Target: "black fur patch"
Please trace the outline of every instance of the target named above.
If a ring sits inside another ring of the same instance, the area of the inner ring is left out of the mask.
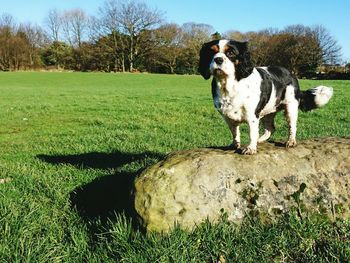
[[[248,43],[246,42],[241,42],[230,40],[227,45],[231,48],[235,55],[235,56],[229,58],[235,65],[235,76],[237,81],[238,81],[249,76],[252,72],[254,68],[253,62],[252,62],[249,51],[248,50]]]
[[[276,101],[278,105],[282,99],[283,100],[285,96],[286,88],[288,85],[292,85],[294,87],[294,91],[295,97],[298,101],[300,97],[300,91],[299,84],[297,80],[290,72],[290,71],[282,67],[272,66],[268,66],[267,70],[270,74],[272,76],[274,85],[276,90],[276,96],[277,100]]]
[[[316,105],[315,102],[315,96],[312,92],[312,90],[305,90],[307,91],[302,91],[301,94],[300,106],[298,107],[303,111],[305,112],[308,111],[312,110],[318,107]]]
[[[260,74],[262,78],[261,88],[261,93],[260,100],[255,111],[256,116],[258,117],[260,113],[268,102],[270,98],[272,91],[272,83],[275,90],[276,98],[276,107],[278,107],[281,101],[284,100],[287,86],[292,85],[294,88],[295,99],[299,100],[301,95],[299,85],[297,80],[286,68],[274,66],[270,66],[265,70],[261,68],[256,68]]]
[[[218,44],[219,42],[219,40],[215,40],[204,44],[203,45],[200,51],[200,56],[198,72],[202,75],[205,80],[209,79],[211,75],[210,73],[210,69],[209,67],[213,57],[215,54],[214,50],[210,48],[213,46]]]
[[[255,114],[258,119],[259,117],[259,115],[268,102],[270,98],[272,90],[272,82],[273,82],[272,78],[264,69],[260,68],[256,68],[260,75],[262,79],[260,87],[261,92],[260,97],[260,99],[256,109],[255,110]]]

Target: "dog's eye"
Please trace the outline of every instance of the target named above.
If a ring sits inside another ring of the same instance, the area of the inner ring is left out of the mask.
[[[227,51],[226,54],[227,57],[233,57],[235,55],[233,51]]]

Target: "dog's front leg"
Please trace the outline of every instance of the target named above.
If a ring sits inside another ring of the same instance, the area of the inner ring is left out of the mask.
[[[257,144],[259,136],[259,119],[255,118],[251,118],[248,122],[249,127],[250,143],[242,152],[243,154],[247,155],[251,155],[256,153],[257,151]]]
[[[231,132],[232,133],[233,141],[231,145],[234,149],[239,149],[240,147],[240,134],[239,123],[232,120],[226,117],[225,116],[225,120],[228,125]]]

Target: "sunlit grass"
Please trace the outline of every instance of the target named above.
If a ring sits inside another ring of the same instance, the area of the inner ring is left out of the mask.
[[[7,262],[146,262],[215,262],[222,255],[231,262],[262,262],[281,261],[318,262],[337,261],[344,262],[350,259],[349,222],[332,222],[309,219],[301,221],[291,214],[272,225],[266,225],[248,220],[243,227],[238,228],[225,221],[215,226],[206,223],[190,234],[177,230],[167,236],[156,234],[146,236],[132,229],[127,219],[114,216],[113,202],[123,202],[114,196],[114,183],[123,181],[114,179],[135,176],[139,170],[159,160],[169,152],[190,148],[228,145],[231,141],[231,136],[226,125],[214,108],[211,97],[210,84],[197,76],[188,76],[141,74],[63,73],[23,73],[0,73],[0,179],[7,179],[0,186],[0,262]],[[299,117],[297,139],[330,136],[350,136],[350,81],[315,81],[301,80],[303,90],[321,84],[334,87],[334,96],[327,107],[310,113],[300,113]],[[81,193],[87,203],[95,208],[86,215],[77,212],[71,205],[75,192]],[[287,127],[282,113],[277,116],[277,130],[272,139],[283,142],[287,137]],[[247,127],[243,124],[242,135],[244,144],[248,141]]]

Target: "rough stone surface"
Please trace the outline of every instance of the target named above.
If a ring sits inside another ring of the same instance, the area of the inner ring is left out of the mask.
[[[222,209],[227,213],[229,219],[238,223],[247,215],[259,215],[272,220],[278,215],[294,208],[302,214],[312,211],[335,218],[350,218],[350,138],[323,138],[303,141],[296,148],[286,149],[271,143],[260,144],[258,154],[253,156],[246,156],[235,153],[231,150],[207,149],[199,149],[177,152],[169,155],[162,161],[146,169],[135,181],[135,208],[147,230],[156,231],[167,231],[174,227],[175,222],[185,229],[189,229],[207,219],[214,221],[220,217]]]

